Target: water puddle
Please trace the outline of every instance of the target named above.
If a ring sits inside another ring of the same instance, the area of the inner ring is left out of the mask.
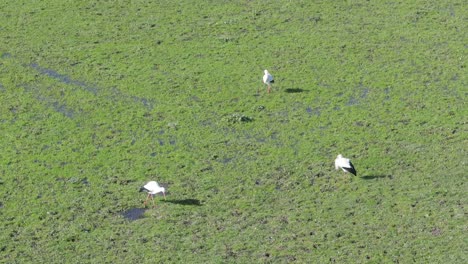
[[[320,116],[321,112],[321,108],[320,107],[312,108],[310,106],[306,108],[307,113],[311,116],[313,115],[318,116]]]
[[[164,141],[160,139],[157,139],[160,146],[164,146]]]
[[[0,58],[3,59],[10,58],[13,56],[9,53],[6,52],[2,54]]]
[[[351,95],[347,103],[345,104],[348,106],[352,106],[360,104],[362,100],[367,98],[370,90],[369,88],[365,88],[361,90],[361,94],[358,96]]]
[[[350,106],[357,105],[359,102],[360,101],[353,96],[351,96],[346,104],[348,106]]]
[[[77,86],[95,95],[96,95],[102,90],[94,86],[88,84],[82,81],[75,80],[66,75],[60,73],[52,69],[42,67],[36,63],[29,64],[29,66],[39,72],[40,74],[45,75],[67,85],[72,85]],[[141,97],[136,96],[132,96],[128,98],[130,98],[135,102],[143,105],[146,109],[152,110],[155,104],[153,100]],[[121,92],[121,91],[115,87],[110,90],[111,94],[108,98],[112,100],[125,100],[129,96]],[[2,57],[5,55],[3,53]]]
[[[46,75],[63,83],[71,85],[75,85],[80,87],[96,95],[98,91],[97,88],[90,86],[83,82],[71,79],[70,77],[59,73],[57,71],[39,66],[37,63],[34,63],[29,66],[36,70],[40,73],[44,75]]]
[[[367,97],[370,90],[369,88],[365,88],[365,90],[364,88],[360,97],[362,99],[368,98]]]
[[[67,105],[60,102],[53,98],[41,95],[39,91],[36,87],[28,86],[22,86],[26,91],[34,95],[36,100],[37,100],[42,103],[46,106],[53,109],[54,111],[62,114],[67,117],[71,119],[73,119],[76,114],[77,114],[76,111],[67,106]],[[1,92],[1,87],[0,90]]]
[[[214,155],[213,157],[213,161],[214,159],[215,161],[225,165],[229,163],[233,160],[233,158],[225,157],[221,158],[217,155]]]
[[[75,111],[74,110],[69,108],[66,105],[62,104],[57,103],[59,102],[54,102],[53,101],[52,106],[56,112],[60,113],[67,117],[71,119],[74,117],[75,113]]]
[[[138,96],[132,96],[132,98],[135,102],[140,103],[147,108],[151,110],[153,109],[153,105],[154,105],[153,101],[146,98],[136,97]]]
[[[140,219],[144,217],[144,214],[147,209],[143,208],[132,208],[122,213],[123,217],[128,220],[130,221],[134,221]]]
[[[391,89],[388,87],[384,89],[385,97],[385,99],[383,100],[387,101],[391,99],[390,96]]]

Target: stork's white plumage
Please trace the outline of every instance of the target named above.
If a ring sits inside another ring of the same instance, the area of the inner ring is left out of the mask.
[[[144,205],[145,207],[149,198],[151,197],[153,204],[153,208],[155,207],[154,196],[154,195],[158,193],[162,193],[164,195],[164,199],[166,199],[165,192],[165,188],[160,186],[156,181],[150,181],[140,188],[140,192],[144,192],[143,191],[148,193],[148,195],[145,200]]]
[[[263,83],[267,85],[267,92],[270,93],[271,91],[271,83],[274,83],[274,79],[272,75],[267,71],[269,70],[264,70]]]
[[[335,160],[335,166],[336,170],[341,169],[345,172],[348,172],[356,176],[357,174],[356,170],[355,170],[354,166],[348,158],[344,158],[340,153]]]

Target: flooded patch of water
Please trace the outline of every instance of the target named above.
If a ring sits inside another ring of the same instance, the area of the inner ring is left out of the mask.
[[[350,106],[357,105],[359,102],[360,101],[353,96],[351,96],[346,104],[348,106]]]
[[[46,75],[63,83],[71,85],[75,85],[80,87],[96,95],[98,91],[98,89],[87,84],[83,82],[71,79],[69,76],[62,74],[58,73],[57,71],[39,66],[37,63],[35,63],[29,65],[40,73],[44,75]]]
[[[230,158],[226,157],[220,160],[221,162],[222,163],[226,165],[226,164],[230,163],[233,159],[234,158]]]
[[[11,58],[13,56],[9,53],[6,52],[1,55],[1,59]]]
[[[63,104],[59,104],[58,102],[54,102],[51,104],[55,111],[60,113],[69,118],[73,118],[75,114],[75,112],[74,110],[69,108],[65,105]]]
[[[42,67],[36,63],[33,63],[28,66],[39,72],[40,74],[45,75],[65,84],[77,86],[95,95],[97,95],[101,89],[86,83],[82,81],[75,80],[66,75],[62,74],[52,69]],[[150,110],[152,110],[155,104],[153,100],[141,97],[135,96],[130,97],[134,102],[141,103],[145,107]],[[124,100],[129,97],[123,93],[115,87],[111,89],[111,95],[107,97],[113,100]]]
[[[160,146],[164,146],[164,141],[160,139],[157,139]]]
[[[365,99],[367,98],[370,90],[369,88],[362,88],[360,95],[352,95],[350,96],[348,102],[345,104],[348,106],[352,106],[360,104],[360,100]]]
[[[134,96],[132,96],[132,98],[135,102],[143,104],[143,106],[144,106],[148,109],[152,110],[154,105],[154,102],[152,100],[145,98]]]
[[[76,111],[72,109],[65,104],[58,101],[54,98],[49,97],[41,95],[39,90],[37,87],[29,86],[25,86],[22,86],[25,90],[26,91],[34,95],[36,100],[51,108],[55,111],[62,114],[67,117],[71,119],[75,116],[76,112]]]
[[[122,213],[123,217],[128,220],[130,221],[134,221],[140,219],[144,217],[144,214],[147,209],[143,208],[132,208]]]
[[[361,94],[360,98],[363,99],[367,98],[368,94],[370,90],[369,88],[364,88]]]
[[[321,112],[321,108],[320,107],[312,108],[310,106],[306,108],[307,113],[311,116],[313,115],[318,116],[320,116]]]
[[[390,96],[391,89],[390,87],[386,87],[384,90],[385,96],[384,100],[387,101],[391,99]]]

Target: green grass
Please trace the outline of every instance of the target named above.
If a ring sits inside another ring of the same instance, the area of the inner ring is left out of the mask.
[[[237,263],[467,263],[465,158],[467,147],[466,14],[464,1],[290,1],[180,1],[46,1],[6,3],[0,7],[0,128],[2,132],[0,139],[0,256],[5,263]],[[150,179],[169,184],[168,200],[157,199],[158,208],[147,210],[142,218],[131,222],[122,216],[128,209],[141,208],[144,197],[137,189]],[[333,169],[333,161],[338,153],[351,158],[359,174],[356,178]],[[271,95],[260,81],[265,68],[276,77]]]

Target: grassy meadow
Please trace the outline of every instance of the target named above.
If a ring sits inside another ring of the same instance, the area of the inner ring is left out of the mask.
[[[467,4],[463,0],[437,1],[350,0],[346,1],[213,1],[153,1],[147,0],[125,1],[19,1],[4,1],[0,6],[0,192],[0,263],[468,263],[466,160],[467,135]],[[168,185],[167,201],[156,196],[157,208],[142,211],[145,195],[138,188],[151,179]],[[352,160],[359,174],[355,177],[335,170],[333,160],[340,153]],[[261,79],[265,68],[276,78],[270,95]]]

